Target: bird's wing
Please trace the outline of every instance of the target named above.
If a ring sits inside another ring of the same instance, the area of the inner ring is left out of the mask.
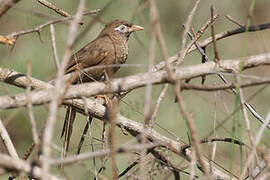
[[[103,38],[101,39],[97,39],[91,42],[74,54],[71,57],[67,66],[66,73],[66,74],[72,72],[76,70],[82,69],[95,66],[96,65],[100,64],[101,61],[105,59],[108,55],[108,43],[106,39]],[[105,43],[100,43],[100,42],[102,39],[105,40]]]

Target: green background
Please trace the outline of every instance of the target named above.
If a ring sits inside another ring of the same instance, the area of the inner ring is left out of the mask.
[[[55,74],[49,27],[41,29],[41,42],[37,33],[20,36],[13,50],[8,46],[0,45],[0,59],[1,67],[5,67],[19,72],[26,73],[26,61],[32,61],[32,77],[46,81],[53,78]],[[100,20],[108,22],[114,19],[124,19],[144,27],[144,31],[131,35],[129,42],[129,53],[128,64],[142,64],[142,67],[122,67],[115,77],[122,77],[147,71],[149,42],[151,34],[149,15],[149,5],[147,1],[139,0],[115,0],[105,11]],[[183,96],[188,109],[193,114],[200,139],[204,138],[214,127],[214,113],[217,112],[217,122],[221,121],[231,113],[235,106],[235,96],[229,91],[210,92],[192,91],[184,91]],[[162,30],[165,38],[169,56],[174,55],[181,47],[183,26],[195,2],[194,0],[156,0]],[[54,12],[41,5],[36,1],[21,0],[0,19],[0,35],[5,35],[15,31],[30,29],[60,16]],[[192,25],[196,31],[205,23],[210,16],[210,7],[213,3],[219,16],[214,28],[217,33],[237,28],[235,24],[227,20],[224,16],[229,14],[243,24],[247,24],[250,2],[243,0],[228,0],[224,1],[202,0],[193,18]],[[239,57],[269,52],[269,45],[270,29],[252,33],[244,33],[221,40],[217,44],[221,59],[235,59]],[[160,108],[156,121],[155,130],[168,137],[188,143],[188,130],[186,124],[179,111],[177,103],[174,103],[174,93],[170,87]],[[27,148],[32,142],[31,128],[26,108],[0,110],[0,117],[6,126],[20,157],[24,154]],[[139,88],[128,94],[120,103],[119,111],[125,116],[135,121],[143,123],[145,88]],[[235,148],[235,158],[231,159],[231,145],[227,143],[218,143],[216,158],[216,162],[228,170],[233,161],[233,174],[240,175],[240,167],[239,148]],[[94,170],[93,161],[89,160],[65,168],[66,175],[72,179],[91,179],[95,176],[89,169]],[[269,22],[270,18],[270,0],[258,0],[255,5],[251,18],[252,25]],[[261,116],[265,117],[269,109],[269,86],[250,101]],[[78,115],[73,128],[73,133],[70,146],[70,155],[75,154],[79,140],[86,122],[86,116]],[[69,27],[67,23],[60,23],[55,25],[56,33],[56,41],[59,58],[62,59]],[[161,179],[167,177],[173,179],[172,175],[168,176],[169,170],[160,167],[152,160],[146,167],[147,178]],[[105,24],[97,22],[80,42],[75,45],[73,52],[78,50],[97,36]],[[57,116],[57,122],[53,142],[57,147],[61,149],[61,141],[60,134],[66,108],[61,107]],[[39,132],[43,127],[48,115],[48,105],[34,107],[35,120],[37,121]],[[137,155],[133,153],[117,155],[117,165],[120,172],[136,159]],[[58,7],[63,9],[73,15],[77,10],[78,1],[70,0],[51,1]],[[231,117],[224,126],[216,132],[217,137],[231,137],[232,124],[234,117]],[[259,67],[244,71],[244,75],[263,76],[269,76],[269,67]],[[87,0],[86,10],[103,9],[109,1],[105,0]],[[0,82],[0,95],[9,95],[25,91],[23,90]],[[88,136],[83,147],[83,152],[92,151],[91,142],[95,150],[101,149],[101,142],[93,139]],[[201,55],[196,51],[186,56],[183,66],[201,63]],[[91,126],[91,136],[101,140],[102,122],[95,119]],[[123,135],[120,129],[116,129],[116,142],[118,146],[134,138]],[[179,167],[184,167],[183,160],[171,153],[166,152],[166,157]],[[152,110],[162,89],[162,85],[153,86],[152,99]],[[248,113],[252,126],[252,134],[256,133],[261,124]],[[269,140],[270,131],[266,130],[260,144],[269,148]],[[207,77],[206,84],[221,84],[221,80],[214,75]],[[247,98],[263,86],[258,86],[244,89],[244,94]],[[242,126],[242,140],[248,143],[243,117],[237,127]],[[155,63],[163,60],[159,46],[157,44]],[[102,174],[110,179],[110,166],[108,160],[105,165],[107,169]],[[211,146],[203,145],[204,156],[210,155]],[[207,49],[207,55],[213,60],[213,50],[211,44]],[[53,148],[53,157],[59,157],[61,152]],[[209,27],[201,39],[209,37],[211,32]],[[83,22],[88,22],[92,20],[92,16],[84,16]],[[39,12],[49,17],[38,17],[32,12]],[[78,28],[77,35],[84,30],[85,24]],[[233,75],[225,75],[230,81],[235,82]],[[190,82],[200,84],[201,79],[197,78]],[[98,157],[96,168],[100,168],[102,164]],[[52,170],[58,174],[62,174],[55,166]],[[159,126],[171,132],[174,136],[163,130]],[[2,143],[0,147],[1,152],[5,152]],[[180,174],[184,179],[188,176]],[[138,171],[135,175],[139,175]]]

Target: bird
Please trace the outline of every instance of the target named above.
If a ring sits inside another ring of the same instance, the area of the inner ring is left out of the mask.
[[[71,56],[68,63],[66,67],[65,74],[69,74],[71,73],[75,74],[70,79],[70,83],[74,84],[90,82],[99,81],[108,81],[113,78],[113,75],[118,71],[120,67],[110,65],[119,65],[125,63],[128,57],[129,52],[128,43],[129,38],[132,33],[136,31],[144,30],[142,26],[135,25],[125,20],[117,19],[105,25],[105,26],[96,39],[95,39],[83,47],[78,51]],[[69,143],[72,130],[72,125],[75,119],[76,111],[70,106],[68,106],[62,131],[61,136],[65,135],[65,140],[64,142],[62,156],[65,157],[68,150]],[[74,72],[79,72],[77,73],[73,73]]]

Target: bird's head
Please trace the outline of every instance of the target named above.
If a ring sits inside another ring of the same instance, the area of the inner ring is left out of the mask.
[[[145,29],[141,26],[135,25],[127,21],[123,20],[121,20],[117,19],[107,24],[103,30],[102,30],[101,34],[107,34],[113,36],[117,36],[126,37],[128,39],[131,33],[136,31],[143,30]]]

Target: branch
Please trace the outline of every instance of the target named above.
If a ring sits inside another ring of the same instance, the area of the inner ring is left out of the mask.
[[[242,33],[259,31],[263,30],[268,29],[270,28],[270,23],[264,23],[266,24],[262,24],[255,26],[251,26],[247,27],[245,26],[228,31],[222,32],[218,34],[215,35],[215,37],[217,41],[225,38],[228,37]],[[198,42],[198,43],[201,47],[205,47],[212,43],[212,37],[210,37],[206,39]],[[168,59],[170,63],[176,62],[178,58],[181,52],[182,51],[179,51]],[[161,62],[154,66],[154,70],[152,71],[156,71],[161,69],[165,67],[165,63],[166,62],[162,61]],[[187,53],[191,53],[191,52],[196,50],[197,49],[195,45],[194,44],[188,49]],[[194,42],[196,42],[195,40]]]
[[[15,3],[16,3],[20,1],[21,0],[1,0],[0,3],[0,19],[4,13],[5,14]]]
[[[131,135],[135,137],[143,132],[146,137],[151,141],[160,144],[174,152],[179,154],[182,146],[179,142],[172,140],[156,132],[155,130],[149,129],[146,132],[143,124],[136,122],[125,117],[120,114],[117,114],[117,120],[116,124],[120,127],[124,127]],[[72,100],[67,100],[62,104],[71,105],[79,112],[86,115],[91,115],[103,121],[108,117],[108,112],[106,107],[95,101],[88,99],[83,100],[79,99],[74,99]],[[27,81],[22,80],[26,78],[21,74],[14,71],[11,71],[7,69],[4,69],[6,73],[2,73],[0,68],[0,80],[5,80],[4,77],[9,78],[9,74],[19,78],[10,78],[14,80],[9,82],[9,84],[13,84],[19,87],[27,87]],[[39,89],[49,87],[53,85],[31,78],[31,87],[37,87],[40,85]],[[213,174],[217,177],[223,177],[223,179],[229,179],[229,175],[226,174],[213,167]],[[186,153],[183,157],[186,158],[190,151],[186,149]],[[204,159],[207,163],[208,168],[209,166],[209,162],[205,159]],[[90,114],[86,114],[87,111]]]
[[[10,137],[3,123],[2,122],[1,118],[0,121],[0,135],[4,145],[11,157],[15,159],[18,159],[19,157]]]
[[[47,21],[47,22],[38,26],[37,27],[25,30],[22,30],[17,32],[13,32],[9,34],[4,36],[0,35],[0,43],[3,43],[9,45],[13,44],[16,40],[17,37],[23,35],[35,32],[39,33],[41,30],[42,29],[52,24],[54,24],[58,23],[63,22],[74,19],[74,16],[69,16],[67,17],[54,19],[54,20]],[[100,9],[95,9],[97,10],[93,10],[83,13],[83,15],[94,14],[98,14],[100,11]]]
[[[59,8],[58,8],[52,3],[45,0],[37,0],[39,3],[45,6],[50,9],[51,9],[62,16],[66,17],[70,17],[71,15],[63,10]]]
[[[270,82],[270,78],[259,78],[261,79],[252,80],[244,82],[241,83],[243,84],[237,85],[233,83],[221,85],[202,85],[183,83],[181,85],[181,89],[184,90],[191,90],[208,91],[213,91],[224,90],[238,87],[243,88],[265,84],[269,84]]]
[[[87,83],[71,86],[65,95],[64,99],[79,98],[83,96],[88,97],[100,94],[115,93],[123,91],[127,91],[141,87],[145,86],[149,81],[153,84],[160,84],[169,82],[167,72],[164,70],[150,73],[141,73],[136,75],[130,76],[123,78],[116,79],[107,84],[100,82]],[[245,69],[259,66],[264,65],[270,65],[270,53],[268,53],[232,60],[226,60],[220,61],[219,65],[213,62],[209,62],[202,64],[185,67],[181,68],[181,67],[174,69],[175,73],[175,77],[177,80],[190,79],[198,77],[204,75],[215,74],[221,72],[237,72],[241,68]],[[9,96],[4,96],[0,97],[0,109],[15,108],[15,107],[26,106],[26,98],[25,93]],[[31,97],[33,105],[38,105],[50,102],[54,97],[54,92],[51,88],[47,90],[43,90],[37,91],[31,93]],[[6,81],[6,77],[0,77],[0,80]],[[1,71],[5,71],[5,69],[0,68],[0,75],[2,74]]]
[[[44,173],[41,169],[41,168],[34,166],[36,167],[33,167],[28,163],[20,159],[16,159],[12,158],[9,156],[4,154],[0,154],[0,160],[1,158],[0,165],[0,166],[6,169],[17,170],[17,171],[21,171],[25,172],[29,174],[35,178],[41,179],[40,178],[44,176],[45,176],[46,179],[55,180],[60,180],[60,178],[51,175],[47,173],[45,175]]]

